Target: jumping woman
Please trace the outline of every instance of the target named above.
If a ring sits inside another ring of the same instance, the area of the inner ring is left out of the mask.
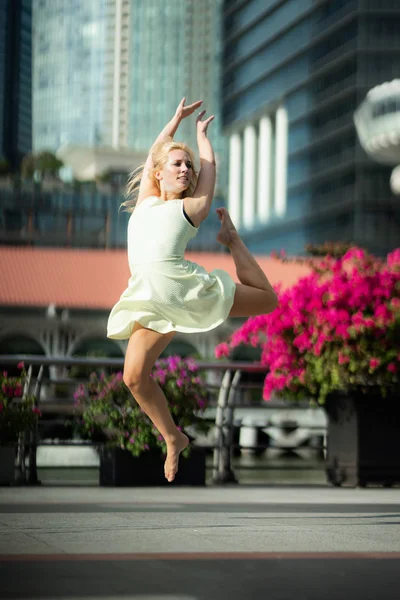
[[[210,273],[200,266],[185,259],[184,254],[188,241],[195,236],[201,223],[208,217],[212,204],[216,175],[216,167],[213,149],[206,133],[214,115],[205,119],[205,110],[201,111],[196,120],[198,150],[200,159],[200,173],[195,172],[193,152],[186,144],[172,140],[181,121],[201,106],[202,100],[186,106],[184,97],[179,104],[173,117],[158,136],[143,167],[131,174],[127,189],[128,200],[122,204],[131,214],[128,225],[128,257],[131,274],[127,288],[111,311],[108,322],[107,337],[114,339],[129,339],[124,366],[123,380],[137,402],[148,416],[165,440],[167,453],[164,469],[166,480],[172,482],[178,469],[179,456],[189,443],[188,437],[177,428],[170,413],[164,393],[150,375],[155,362],[177,332],[205,332],[217,327],[229,317],[246,317],[269,313],[277,307],[277,297],[266,276],[239,236],[225,207],[215,209],[221,224],[217,240],[230,249],[240,284],[235,283],[228,273],[222,270],[215,270]]]

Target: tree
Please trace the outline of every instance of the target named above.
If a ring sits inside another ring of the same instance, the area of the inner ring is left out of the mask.
[[[3,158],[0,158],[0,175],[5,175],[9,173],[10,173],[10,164],[7,159]]]
[[[54,154],[48,151],[43,151],[36,154],[27,154],[24,158],[21,165],[21,172],[23,177],[27,179],[32,179],[36,174],[40,181],[47,177],[55,178],[59,178],[59,171],[64,165],[62,161],[57,158]]]

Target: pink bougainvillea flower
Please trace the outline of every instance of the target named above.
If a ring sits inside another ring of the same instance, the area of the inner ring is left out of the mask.
[[[387,259],[387,263],[389,267],[396,267],[400,268],[400,248],[398,248],[388,254]]]
[[[186,365],[189,371],[193,372],[197,372],[198,370],[198,366],[194,359],[189,358],[187,359],[186,360]]]
[[[341,352],[339,352],[338,356],[338,360],[339,364],[347,364],[350,362],[350,358],[349,356],[344,354]]]
[[[220,343],[215,349],[215,357],[217,358],[228,357],[230,352],[230,349],[227,343]]]
[[[2,390],[5,396],[9,398],[12,398],[14,395],[14,387],[11,385],[4,383],[2,385]]]
[[[371,358],[369,362],[369,365],[371,369],[376,369],[380,364],[380,360],[376,358]]]
[[[354,260],[356,260],[363,261],[366,257],[364,250],[354,247],[356,248],[349,249],[345,255],[343,257],[343,261]]]
[[[399,320],[400,300],[400,248],[389,254],[386,260],[375,257],[360,248],[354,247],[349,249],[341,259],[326,255],[323,259],[305,259],[311,270],[310,274],[298,280],[291,288],[278,290],[279,306],[270,314],[251,317],[231,335],[228,341],[218,345],[215,350],[215,357],[220,358],[226,356],[238,345],[255,346],[261,348],[260,361],[266,370],[263,396],[267,401],[274,393],[287,398],[315,398],[322,403],[330,391],[368,384],[387,388],[397,383],[394,360],[400,361],[400,324]],[[297,373],[303,373],[301,380]]]

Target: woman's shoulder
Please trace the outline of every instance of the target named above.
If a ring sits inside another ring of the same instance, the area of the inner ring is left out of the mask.
[[[128,222],[129,223],[133,223],[135,222],[138,215],[143,213],[143,211],[146,212],[146,207],[149,207],[158,200],[158,198],[154,196],[149,196],[145,198],[144,198],[136,203],[133,208],[130,215]],[[153,203],[149,201],[153,199]]]
[[[158,196],[150,195],[152,196],[147,196],[137,201],[135,205],[135,210],[139,207],[143,206],[141,205],[149,204],[150,200],[154,203],[160,201],[160,199]]]
[[[154,195],[151,195],[138,199],[135,206],[138,206],[142,204],[150,199],[160,200],[159,196]]]

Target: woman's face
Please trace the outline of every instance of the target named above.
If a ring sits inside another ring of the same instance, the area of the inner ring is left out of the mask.
[[[156,177],[159,179],[162,192],[173,193],[180,195],[188,188],[193,175],[193,166],[189,155],[183,150],[176,149],[169,152],[167,160],[162,169],[156,172]]]

